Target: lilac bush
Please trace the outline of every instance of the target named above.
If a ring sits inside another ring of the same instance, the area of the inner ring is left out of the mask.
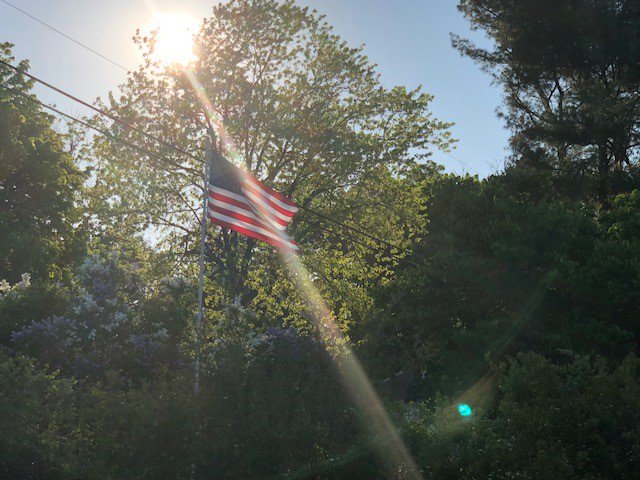
[[[89,255],[79,269],[77,277],[78,283],[66,315],[53,315],[43,319],[33,320],[12,332],[10,345],[12,349],[38,358],[52,367],[77,376],[92,375],[101,375],[112,369],[126,373],[152,371],[161,363],[163,354],[170,343],[168,307],[164,306],[164,312],[143,308],[148,302],[139,266],[132,262],[123,261],[119,254],[113,253],[105,256]],[[180,277],[162,279],[158,295],[166,299],[179,294],[186,288],[187,282]],[[17,295],[30,285],[30,276],[23,276],[22,282],[14,287],[5,282],[0,283],[0,295]]]

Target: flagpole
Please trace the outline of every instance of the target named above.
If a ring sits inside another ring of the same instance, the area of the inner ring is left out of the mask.
[[[205,159],[205,170],[203,186],[203,202],[201,226],[201,241],[200,250],[199,273],[198,308],[195,332],[196,339],[194,368],[195,372],[195,379],[194,388],[196,395],[200,390],[200,367],[201,345],[201,336],[203,316],[203,286],[204,278],[205,256],[206,233],[209,190],[208,186],[209,178],[209,171],[211,163],[213,151],[209,140],[207,143]]]

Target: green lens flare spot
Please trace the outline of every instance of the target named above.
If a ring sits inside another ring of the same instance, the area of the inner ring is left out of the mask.
[[[472,408],[467,404],[462,403],[464,404],[459,404],[457,408],[459,414],[463,417],[468,417],[472,415]]]

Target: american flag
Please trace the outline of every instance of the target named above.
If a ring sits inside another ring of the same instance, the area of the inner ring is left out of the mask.
[[[298,209],[294,202],[264,184],[248,173],[237,167],[218,154],[214,153],[210,171],[209,188],[208,217],[215,224],[238,232],[242,234],[268,243],[286,251],[299,251],[298,245],[286,234],[286,228]]]

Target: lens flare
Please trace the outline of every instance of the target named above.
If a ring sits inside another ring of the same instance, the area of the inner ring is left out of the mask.
[[[472,409],[468,404],[464,403],[460,404],[457,407],[459,415],[463,417],[468,417],[472,415]]]
[[[413,480],[422,479],[420,471],[392,422],[355,354],[351,351],[345,338],[320,293],[314,285],[310,274],[297,254],[286,251],[279,251],[283,263],[289,275],[306,304],[306,308],[328,350],[339,349],[342,355],[335,357],[334,365],[338,371],[344,387],[357,407],[364,428],[368,430],[370,442],[374,447],[381,463],[387,472],[388,478]],[[216,130],[222,144],[230,153],[233,149],[233,143],[225,133],[221,118],[211,103],[193,71],[187,67],[185,74],[194,89],[204,114],[209,122]],[[277,231],[284,239],[288,240],[286,233]]]
[[[213,132],[217,135],[220,147],[232,156],[235,154],[233,143],[224,126],[221,114],[214,107],[199,81],[196,75],[191,68],[186,68],[184,74],[189,81],[196,94],[199,103],[206,118],[207,124],[211,126],[215,131]]]

